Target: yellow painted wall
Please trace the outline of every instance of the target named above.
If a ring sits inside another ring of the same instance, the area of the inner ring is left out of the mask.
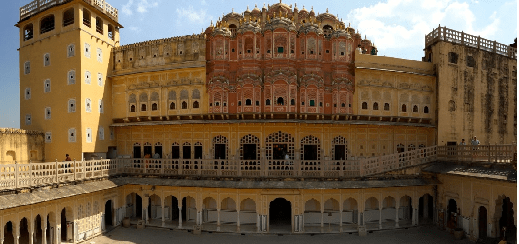
[[[321,141],[321,157],[331,157],[331,141],[337,136],[343,136],[348,142],[348,156],[361,157],[379,156],[396,153],[397,144],[402,143],[406,148],[412,144],[417,148],[421,144],[431,147],[435,142],[435,128],[399,126],[361,125],[319,124],[294,123],[217,123],[158,125],[135,126],[115,127],[118,154],[133,156],[133,145],[138,142],[141,146],[148,142],[153,145],[159,141],[163,146],[163,155],[171,154],[171,145],[176,142],[181,145],[185,142],[190,142],[192,146],[197,142],[201,142],[203,146],[204,158],[213,158],[211,151],[213,138],[219,135],[226,136],[229,142],[228,153],[230,159],[235,155],[239,158],[239,148],[241,138],[249,134],[257,136],[261,143],[260,147],[264,149],[266,136],[278,132],[290,133],[294,140],[297,158],[301,142],[304,137],[310,135],[316,136]]]
[[[82,152],[107,152],[110,144],[111,102],[111,86],[107,79],[110,71],[110,52],[114,46],[119,45],[118,24],[90,5],[82,1],[77,0],[69,3],[53,7],[18,23],[20,30],[20,86],[21,128],[51,133],[52,137],[46,144],[45,150],[46,160],[63,160],[68,152],[73,159],[82,159]],[[52,13],[55,17],[55,29],[51,31],[40,35],[39,27],[41,19]],[[63,12],[74,7],[74,23],[63,28]],[[30,40],[24,42],[23,35],[24,27],[32,22],[34,28],[34,37]],[[91,13],[91,28],[83,24],[83,9],[88,9]],[[104,35],[97,33],[95,20],[98,15],[103,19]],[[98,125],[105,127],[105,141],[97,142]],[[91,127],[94,135],[92,143],[86,143],[86,127]],[[75,99],[76,105],[76,112],[68,113],[68,99]],[[88,96],[92,101],[92,113],[85,113],[85,100]],[[92,85],[84,85],[85,70],[91,71]],[[69,144],[69,128],[76,128],[76,141]],[[91,58],[85,58],[84,43],[89,43],[91,47]],[[68,84],[68,75],[71,70],[75,70],[75,84]],[[101,48],[103,52],[103,63],[97,62],[96,53],[97,48]],[[44,82],[48,78],[51,82],[51,92],[44,93]],[[108,24],[114,26],[114,41],[108,37]],[[97,73],[103,73],[103,87],[97,86]],[[104,114],[98,114],[99,101],[102,97],[104,104]],[[50,65],[44,68],[44,57],[46,53],[50,54]],[[24,74],[24,66],[26,61],[30,61],[30,74]],[[68,57],[68,48],[70,44],[74,45],[74,53],[73,57]],[[31,88],[31,99],[25,100],[25,94],[26,88]],[[51,107],[51,118],[46,120],[45,111],[47,107]],[[31,125],[26,125],[26,114],[31,114]]]
[[[42,161],[45,159],[44,149],[45,145],[43,133],[36,131],[28,131],[17,129],[0,128],[0,162],[3,164],[8,164],[21,163],[35,162]]]

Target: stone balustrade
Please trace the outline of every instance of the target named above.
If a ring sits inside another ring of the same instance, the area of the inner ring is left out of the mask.
[[[471,47],[499,54],[513,59],[517,59],[517,49],[505,44],[503,44],[476,36],[461,32],[445,27],[437,26],[439,27],[435,29],[425,36],[425,46],[427,47],[439,41],[446,41]]]
[[[21,7],[20,10],[20,20],[22,20],[45,10],[53,6],[69,2],[72,0],[35,0],[30,3]],[[107,3],[103,0],[82,0],[85,2],[95,7],[102,12],[108,16],[113,20],[117,22],[118,20],[118,10]]]
[[[13,190],[96,179],[119,175],[144,175],[175,177],[203,177],[240,178],[298,178],[319,179],[323,180],[345,178],[368,177],[387,172],[416,166],[435,161],[486,162],[507,164],[516,162],[516,145],[480,145],[478,146],[436,146],[383,156],[352,160],[272,160],[264,158],[257,160],[189,159],[165,159],[141,158],[112,159],[83,161],[74,161],[0,165],[0,191]]]

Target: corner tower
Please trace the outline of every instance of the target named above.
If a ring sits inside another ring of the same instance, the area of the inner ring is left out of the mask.
[[[103,0],[56,0],[46,1],[36,0],[20,8],[20,20],[16,25],[20,30],[20,46],[19,50],[20,64],[20,125],[22,129],[43,131],[45,135],[45,160],[63,160],[66,154],[77,160],[90,157],[94,155],[105,158],[113,143],[113,135],[109,127],[111,123],[111,85],[107,78],[112,67],[110,55],[113,47],[119,46],[119,29],[123,27],[118,22],[118,11]]]

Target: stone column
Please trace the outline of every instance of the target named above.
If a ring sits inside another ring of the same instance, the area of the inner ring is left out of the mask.
[[[149,197],[143,197],[142,200],[142,210],[143,220],[144,220],[146,224],[150,224],[149,223],[148,208],[150,207],[149,204]]]
[[[3,244],[4,242],[4,240],[3,235],[0,239],[0,244]]]
[[[42,226],[42,242],[40,243],[44,244],[47,244],[46,239],[46,227],[47,229],[46,221],[45,216],[42,220],[42,222],[44,222]],[[45,220],[43,220],[44,218]]]
[[[161,206],[162,210],[161,213],[162,217],[161,215],[162,219],[162,227],[165,227],[165,223],[164,208],[164,203],[165,202],[161,201]]]
[[[382,229],[382,207],[379,206],[379,229]]]
[[[395,223],[395,228],[399,228],[399,204],[397,201],[395,209],[396,214]]]
[[[237,214],[237,232],[240,232],[240,212],[238,209]]]
[[[220,209],[217,209],[217,231],[220,231]]]
[[[34,236],[34,232],[32,226],[29,231],[29,244],[33,244],[34,242],[33,238]]]
[[[415,225],[419,225],[419,210],[420,209],[416,208],[414,210],[414,215],[415,219],[414,217],[415,221]]]
[[[428,204],[429,195],[424,195],[423,200],[423,216],[424,218],[428,218],[429,217],[428,214],[428,208],[429,202]]]
[[[257,214],[257,221],[256,222],[257,232],[260,232],[260,216],[261,215]]]
[[[182,208],[183,207],[179,206],[179,223],[178,228],[181,229],[182,227]]]

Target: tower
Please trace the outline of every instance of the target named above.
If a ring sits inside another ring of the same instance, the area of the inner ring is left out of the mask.
[[[53,0],[44,2],[36,0],[20,8],[20,20],[16,25],[20,30],[20,104],[21,128],[45,132],[45,160],[65,159],[65,153],[78,160],[94,155],[105,158],[110,146],[113,146],[113,135],[110,131],[111,117],[111,87],[108,77],[112,69],[110,55],[112,48],[119,45],[119,28],[123,27],[118,23],[117,10],[102,0],[91,1],[75,0]]]

